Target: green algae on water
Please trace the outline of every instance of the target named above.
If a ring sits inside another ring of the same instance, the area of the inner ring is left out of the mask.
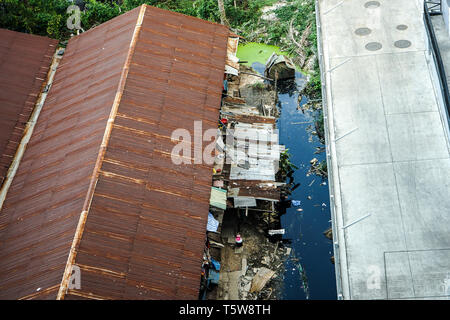
[[[251,66],[253,63],[258,62],[265,65],[267,61],[274,52],[278,54],[289,56],[286,52],[282,52],[279,47],[265,44],[261,43],[251,42],[244,45],[238,45],[237,57],[242,61],[248,61],[243,65]]]

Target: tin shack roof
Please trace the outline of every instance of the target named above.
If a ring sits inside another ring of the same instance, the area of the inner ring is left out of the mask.
[[[212,165],[192,164],[175,165],[171,159],[171,150],[178,143],[170,138],[174,129],[187,129],[194,138],[194,120],[202,124],[202,131],[217,128],[229,31],[226,27],[191,17],[144,5],[71,39],[58,69],[51,89],[0,215],[0,298],[49,299],[197,299],[198,293],[212,178]],[[81,275],[80,289],[69,285],[72,266],[79,268]]]
[[[49,38],[0,29],[0,134],[0,185],[1,187],[13,159],[23,134],[27,122],[31,114],[39,96],[42,87],[46,80],[52,58],[55,52],[58,41]]]

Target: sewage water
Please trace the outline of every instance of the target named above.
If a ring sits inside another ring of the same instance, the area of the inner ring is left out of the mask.
[[[336,300],[336,289],[335,270],[331,260],[333,254],[332,241],[325,237],[323,232],[331,226],[329,203],[328,179],[312,174],[308,174],[310,167],[310,162],[314,157],[321,161],[325,160],[325,152],[317,153],[318,149],[324,148],[317,135],[311,134],[315,129],[314,123],[319,111],[315,110],[303,111],[297,109],[299,93],[306,83],[306,78],[301,72],[296,72],[296,78],[279,84],[278,91],[280,116],[277,122],[280,138],[280,143],[289,149],[290,161],[299,168],[293,173],[293,183],[301,185],[292,191],[288,199],[301,201],[301,205],[297,207],[290,207],[281,217],[281,224],[285,231],[283,239],[290,240],[291,253],[285,264],[284,284],[281,298],[288,300],[304,300],[308,299],[321,300]],[[249,60],[253,68],[261,74],[264,74],[264,64]],[[302,97],[300,102],[302,106],[309,101],[307,97]]]

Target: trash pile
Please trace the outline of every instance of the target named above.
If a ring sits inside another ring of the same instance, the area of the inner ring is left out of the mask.
[[[289,256],[291,252],[291,248],[277,245],[280,243],[274,244],[270,242],[265,242],[260,249],[261,254],[257,254],[250,257],[247,263],[247,269],[240,279],[239,298],[243,300],[273,300],[278,299],[283,283],[284,265],[285,261]]]

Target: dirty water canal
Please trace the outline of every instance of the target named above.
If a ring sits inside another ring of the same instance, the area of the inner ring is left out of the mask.
[[[276,123],[280,136],[280,144],[284,145],[289,151],[291,163],[298,167],[293,174],[293,183],[299,186],[294,189],[289,197],[290,200],[301,200],[301,206],[287,208],[286,213],[281,216],[281,227],[285,229],[283,239],[289,241],[288,247],[292,248],[291,253],[285,263],[285,271],[281,299],[290,300],[315,300],[336,300],[336,289],[335,270],[331,260],[333,254],[332,241],[325,237],[323,232],[331,226],[330,217],[328,180],[312,173],[308,173],[311,167],[310,162],[314,157],[320,162],[325,160],[325,152],[317,152],[325,148],[318,136],[312,133],[315,129],[314,122],[317,116],[317,110],[304,108],[303,112],[298,106],[299,93],[306,83],[306,77],[300,72],[296,72],[296,80],[290,80],[278,84],[278,92],[280,116]],[[269,51],[274,51],[272,47],[263,45],[261,49],[241,59],[247,61],[249,65],[259,73],[264,75],[264,65],[258,59],[258,53],[267,55]],[[308,101],[308,97],[302,96],[299,105],[304,106]]]

